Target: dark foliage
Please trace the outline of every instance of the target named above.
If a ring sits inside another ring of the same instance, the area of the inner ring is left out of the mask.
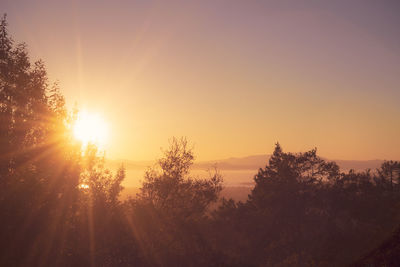
[[[347,173],[340,173],[337,165],[332,162],[326,162],[318,157],[315,150],[299,154],[283,153],[278,143],[269,163],[264,169],[260,169],[255,178],[256,185],[245,203],[226,201],[215,214],[215,222],[220,226],[216,232],[219,236],[220,247],[225,254],[233,256],[238,262],[252,265],[285,266],[326,266],[342,266],[350,263],[378,245],[390,235],[399,222],[398,209],[400,201],[400,196],[397,192],[399,185],[390,182],[390,172],[384,172],[386,162],[374,175],[369,171],[358,173],[351,171]],[[391,164],[399,169],[399,162]]]
[[[381,245],[377,248],[372,251],[365,256],[358,260],[354,264],[350,265],[355,267],[370,266],[400,266],[400,228],[398,228],[396,232],[387,240]]]

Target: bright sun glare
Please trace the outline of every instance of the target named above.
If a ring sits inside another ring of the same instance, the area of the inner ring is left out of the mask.
[[[84,147],[89,143],[92,143],[102,148],[105,144],[107,140],[108,134],[108,129],[107,125],[100,115],[97,114],[89,113],[85,111],[80,111],[78,115],[77,119],[74,125],[73,131],[75,138],[81,142]]]

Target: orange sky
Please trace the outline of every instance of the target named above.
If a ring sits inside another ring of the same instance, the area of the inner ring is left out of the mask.
[[[109,157],[137,160],[153,159],[160,155],[160,147],[166,147],[171,136],[185,136],[194,143],[197,159],[203,160],[271,153],[275,142],[279,141],[286,151],[301,151],[317,147],[321,155],[333,159],[400,159],[400,17],[400,5],[395,1],[337,1],[333,3],[316,3],[296,1],[144,1],[21,1],[3,0],[2,11],[7,12],[10,31],[16,41],[26,41],[33,59],[42,58],[46,63],[52,80],[58,80],[70,108],[76,101],[79,107],[101,114],[111,127],[107,153]]]

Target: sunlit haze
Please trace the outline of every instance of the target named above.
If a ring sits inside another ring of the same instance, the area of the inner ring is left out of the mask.
[[[0,0],[0,266],[358,266],[400,267],[400,0],[193,0]]]
[[[86,111],[82,111],[78,113],[77,119],[73,127],[74,137],[81,142],[84,147],[89,143],[97,145],[100,149],[104,149],[107,141],[108,141],[108,133],[109,129],[105,121],[98,114],[90,113]]]
[[[291,1],[236,1],[29,1],[1,0],[1,10],[7,12],[10,31],[17,42],[26,42],[33,60],[41,58],[45,62],[52,81],[58,80],[69,109],[76,103],[81,110],[100,111],[113,136],[108,139],[107,155],[112,158],[138,160],[147,160],[157,158],[172,136],[185,136],[194,143],[196,158],[200,160],[218,159],[270,153],[278,140],[286,151],[303,151],[316,147],[320,155],[333,159],[400,159],[400,30],[399,1]],[[89,120],[76,126],[75,135],[84,142],[94,139],[103,141],[105,131],[89,124]]]

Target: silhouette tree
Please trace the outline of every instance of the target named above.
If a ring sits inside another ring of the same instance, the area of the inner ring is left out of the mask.
[[[392,192],[395,186],[394,183],[395,183],[397,187],[400,181],[400,162],[394,161],[385,161],[377,171],[378,174],[381,179],[381,181],[385,182],[389,182],[390,186],[390,190],[391,188]]]
[[[91,245],[90,241],[91,236],[85,237],[85,233],[93,233],[82,227],[83,210],[95,210],[94,214],[107,220],[96,219],[97,227],[103,234],[113,229],[114,225],[108,220],[121,204],[118,200],[119,193],[122,189],[120,185],[125,175],[121,168],[115,177],[103,167],[103,162],[92,147],[82,156],[81,145],[72,138],[71,125],[75,117],[66,111],[64,98],[59,92],[57,84],[50,85],[43,62],[38,61],[31,65],[25,43],[16,45],[8,33],[5,14],[0,23],[0,219],[0,237],[0,266],[42,266],[70,265],[85,265],[90,262],[90,253],[79,257],[84,250],[76,250],[86,244]],[[81,180],[89,182],[90,190],[86,191],[80,187]]]
[[[6,16],[4,14],[0,24],[0,182],[0,228],[2,239],[0,246],[0,264],[9,266],[20,265],[31,265],[44,264],[52,254],[57,253],[61,245],[58,234],[65,231],[64,221],[70,212],[79,178],[80,169],[78,160],[79,148],[74,145],[70,137],[67,125],[68,117],[64,107],[64,100],[58,91],[57,85],[49,86],[46,71],[42,62],[38,61],[31,65],[25,44],[19,44],[15,45],[7,30]]]
[[[341,173],[336,163],[325,161],[316,155],[316,149],[303,153],[293,154],[284,152],[278,143],[267,165],[255,175],[255,185],[248,199],[245,203],[224,200],[217,211],[213,213],[214,223],[215,247],[221,250],[220,253],[226,256],[225,263],[232,265],[302,266],[315,265],[341,266],[348,264],[382,242],[398,224],[397,204],[400,198],[393,194],[389,194],[391,189],[376,184],[377,177],[369,171]]]
[[[154,168],[147,171],[141,188],[137,198],[131,201],[132,210],[131,214],[134,233],[142,247],[142,251],[147,259],[157,265],[186,265],[193,261],[193,256],[203,263],[205,254],[211,253],[205,238],[203,226],[207,219],[207,210],[211,203],[215,202],[222,188],[221,184],[222,180],[221,176],[216,172],[207,179],[196,179],[191,177],[189,171],[194,159],[192,149],[188,147],[186,139],[179,139],[173,138],[169,150],[164,151],[164,157],[158,161],[159,170]]]

